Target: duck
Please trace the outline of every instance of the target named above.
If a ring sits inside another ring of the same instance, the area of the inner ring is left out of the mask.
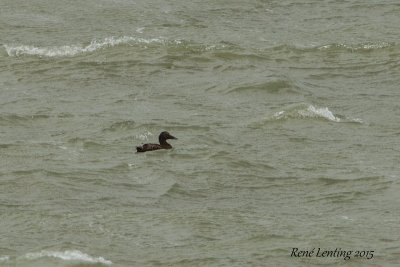
[[[144,144],[141,146],[136,146],[137,153],[138,152],[144,152],[162,149],[171,149],[172,147],[166,140],[170,139],[174,139],[176,140],[177,138],[173,136],[168,132],[166,131],[164,131],[160,133],[159,138],[159,143],[161,144],[155,144],[147,143],[149,144]]]

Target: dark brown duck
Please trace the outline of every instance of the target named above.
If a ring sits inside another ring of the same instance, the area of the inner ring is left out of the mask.
[[[144,152],[162,149],[170,149],[173,147],[165,140],[172,139],[177,139],[177,138],[169,134],[168,132],[164,131],[165,132],[161,132],[159,136],[159,143],[161,144],[145,144],[141,146],[136,146],[137,152]]]

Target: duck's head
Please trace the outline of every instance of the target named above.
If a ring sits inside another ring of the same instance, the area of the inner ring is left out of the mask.
[[[161,132],[159,136],[159,137],[160,144],[162,140],[164,140],[164,141],[168,139],[177,139],[176,137],[172,136],[169,132],[165,131],[163,132]]]

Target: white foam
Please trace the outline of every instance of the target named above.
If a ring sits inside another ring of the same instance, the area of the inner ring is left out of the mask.
[[[112,263],[111,261],[107,260],[102,257],[93,257],[89,255],[78,250],[67,250],[62,252],[60,251],[48,251],[44,250],[40,252],[28,253],[25,256],[25,257],[32,260],[41,258],[46,257],[52,257],[67,261],[75,261],[89,263],[99,263],[107,265],[111,265]]]
[[[312,105],[299,105],[301,106],[292,107],[287,110],[283,110],[275,113],[272,117],[276,120],[294,118],[306,119],[311,118],[318,118],[323,119],[334,122],[344,122],[363,123],[362,119],[344,116],[339,117],[326,107],[316,107]]]
[[[351,122],[360,123],[361,124],[365,122],[361,119],[359,118],[354,118],[351,117],[347,119],[351,121]]]
[[[301,116],[308,117],[315,117],[324,118],[328,120],[336,122],[340,122],[340,118],[334,116],[334,115],[327,107],[323,108],[317,108],[311,105],[305,110],[299,110],[298,112]]]
[[[143,30],[146,28],[144,27],[140,27],[136,29],[136,32],[141,33],[143,33]]]
[[[312,105],[308,105],[307,107],[301,107],[293,108],[288,111],[283,110],[283,111],[276,112],[273,116],[273,118],[277,119],[296,118],[320,118],[335,122],[341,122],[341,119],[333,114],[332,110],[331,112],[327,107],[320,108]]]
[[[149,135],[150,136],[152,136],[154,135],[150,132],[148,131],[142,134],[139,134],[135,136],[137,139],[144,141],[148,140]]]
[[[0,256],[0,262],[6,262],[10,260],[10,257],[8,256]]]
[[[382,49],[393,46],[393,44],[385,42],[379,42],[377,43],[364,43],[351,45],[347,44],[341,44],[343,43],[337,44],[331,44],[325,45],[318,47],[317,48],[321,50],[335,48],[342,48],[347,49],[352,51],[363,50],[367,51],[369,50]]]
[[[274,115],[274,117],[278,119],[283,117],[285,115],[285,111],[278,111],[280,112],[276,112]]]
[[[74,56],[76,55],[89,52],[93,52],[97,50],[102,48],[111,47],[122,44],[129,44],[133,43],[138,44],[165,43],[165,40],[162,38],[153,38],[149,39],[126,36],[121,37],[108,37],[102,40],[93,40],[88,46],[74,45],[57,46],[49,47],[38,47],[30,45],[9,45],[5,44],[3,45],[6,51],[9,56],[33,55],[37,56],[50,57]]]

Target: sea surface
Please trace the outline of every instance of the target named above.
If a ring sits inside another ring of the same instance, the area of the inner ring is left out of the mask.
[[[265,0],[231,1],[91,0],[80,1],[42,0],[0,0],[0,267],[91,266],[139,267],[168,266],[400,266],[400,2],[391,0]],[[168,131],[179,139],[170,141],[174,149],[137,154],[134,146],[157,141],[160,131]]]

